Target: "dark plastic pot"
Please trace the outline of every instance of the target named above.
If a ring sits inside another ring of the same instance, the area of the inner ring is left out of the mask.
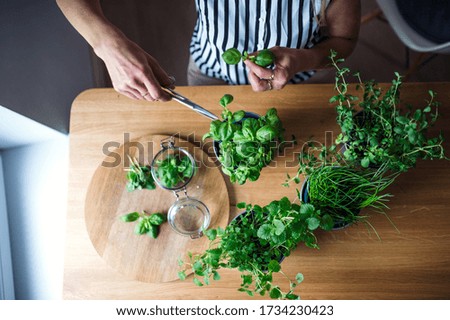
[[[308,194],[309,188],[309,183],[308,179],[306,179],[303,184],[300,193],[301,198],[300,200],[304,203],[308,203],[310,202],[309,193]],[[335,220],[334,223],[332,230],[339,230],[347,227],[351,225],[353,223],[351,222],[339,220]],[[359,211],[355,214],[358,215],[360,211]]]

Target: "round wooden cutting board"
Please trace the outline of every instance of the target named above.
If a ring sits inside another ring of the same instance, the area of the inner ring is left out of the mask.
[[[136,211],[140,212],[144,210],[148,213],[160,212],[166,214],[171,206],[176,200],[173,192],[161,189],[157,186],[155,190],[139,190],[128,192],[126,188],[127,181],[124,169],[129,167],[128,155],[137,158],[141,165],[151,163],[154,156],[160,149],[160,141],[169,136],[159,135],[141,137],[123,145],[107,157],[94,173],[87,192],[85,207],[85,217],[88,234],[99,255],[111,266],[128,277],[145,282],[166,282],[178,279],[177,274],[179,267],[177,261],[180,258],[184,259],[188,251],[195,253],[201,252],[208,248],[208,240],[206,236],[193,240],[188,237],[177,234],[167,222],[160,226],[160,233],[156,240],[146,235],[135,235],[134,230],[136,222],[123,222],[119,217],[125,214]],[[186,148],[193,156],[197,163],[197,172],[187,187],[188,195],[201,201],[207,206],[211,214],[210,228],[225,227],[228,223],[230,207],[228,194],[225,182],[219,169],[202,149],[182,139],[175,138],[175,146]],[[116,160],[120,158],[121,162],[118,164],[111,160]],[[185,196],[180,192],[180,197]]]

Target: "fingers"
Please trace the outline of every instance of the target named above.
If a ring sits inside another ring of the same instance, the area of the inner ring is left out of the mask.
[[[167,75],[167,73],[162,69],[157,61],[148,54],[142,54],[140,60],[135,59],[134,61],[127,60],[118,65],[113,61],[107,65],[113,84],[114,89],[118,92],[132,99],[138,100],[157,101],[167,101],[171,100],[171,96],[166,92],[161,89],[161,85],[174,88],[174,78]]]
[[[270,69],[261,67],[257,65],[249,60],[245,60],[245,63],[249,69],[248,77],[253,90],[257,92],[265,91],[269,91],[273,89],[281,89],[285,84],[279,83],[276,79],[276,69]]]

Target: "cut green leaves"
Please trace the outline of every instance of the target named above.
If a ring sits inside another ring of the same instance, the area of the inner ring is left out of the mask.
[[[188,156],[179,154],[169,154],[165,159],[155,161],[155,167],[156,177],[160,183],[164,186],[168,188],[173,188],[181,184],[182,184],[193,176],[195,168],[191,160]]]
[[[244,61],[247,59],[262,67],[267,67],[275,63],[275,56],[272,51],[268,49],[264,49],[256,53],[256,55],[250,55],[246,52],[241,53],[240,51],[235,48],[228,48],[222,55],[223,60],[229,65],[233,65],[238,64],[241,60]]]
[[[127,186],[127,190],[131,192],[131,191],[143,189],[147,189],[152,190],[156,188],[155,183],[153,178],[151,172],[150,166],[142,166],[138,163],[137,159],[129,157],[130,163],[130,167],[126,169],[127,173],[126,177],[128,181]]]
[[[150,237],[156,239],[159,233],[159,226],[167,220],[166,215],[159,213],[147,214],[145,211],[141,213],[137,212],[134,212],[127,214],[121,216],[120,219],[125,222],[137,222],[134,231],[136,235],[142,235],[146,234]]]

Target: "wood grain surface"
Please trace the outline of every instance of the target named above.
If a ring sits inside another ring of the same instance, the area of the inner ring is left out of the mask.
[[[282,267],[287,276],[294,277],[299,272],[304,273],[305,281],[296,289],[303,299],[449,299],[450,293],[450,161],[419,161],[416,167],[399,177],[389,190],[395,196],[390,200],[388,213],[398,232],[384,215],[363,211],[370,216],[369,221],[379,234],[381,240],[364,224],[353,225],[345,230],[318,233],[319,250],[309,249],[302,245],[283,261]],[[127,142],[149,135],[179,133],[182,138],[196,145],[200,145],[212,156],[212,144],[208,141],[202,144],[201,136],[209,130],[209,120],[172,101],[167,103],[134,101],[120,95],[111,89],[93,89],[81,93],[74,101],[71,114],[69,195],[64,278],[64,299],[255,299],[237,291],[241,280],[238,272],[229,269],[221,272],[222,279],[204,287],[197,287],[191,282],[191,278],[162,283],[148,283],[125,276],[109,265],[97,252],[89,237],[84,214],[88,187],[99,165],[108,154]],[[177,91],[216,114],[220,114],[219,99],[227,92],[235,97],[230,110],[243,109],[261,114],[271,107],[276,107],[286,129],[286,137],[296,136],[298,145],[289,148],[268,167],[263,169],[260,180],[242,185],[232,185],[225,179],[230,200],[230,219],[240,211],[234,206],[241,201],[262,205],[285,196],[295,199],[295,187],[282,187],[287,173],[296,173],[295,157],[304,142],[312,137],[320,142],[331,141],[339,131],[335,121],[336,113],[327,101],[335,93],[332,85],[289,85],[282,90],[254,94],[249,86],[178,87]],[[401,95],[406,102],[423,107],[429,89],[436,90],[442,116],[431,133],[443,132],[448,156],[450,148],[450,83],[408,83],[402,88]],[[282,286],[288,283],[280,279]]]
[[[194,239],[178,234],[166,222],[161,226],[159,235],[157,239],[153,239],[146,235],[139,236],[134,233],[135,223],[125,223],[118,218],[122,215],[132,212],[140,212],[144,210],[148,213],[158,212],[166,214],[171,206],[175,204],[176,198],[173,192],[158,187],[154,190],[136,190],[129,193],[126,188],[127,182],[124,169],[129,167],[128,156],[138,159],[140,164],[149,164],[160,149],[160,140],[170,137],[166,135],[153,135],[142,137],[124,144],[101,162],[94,174],[88,189],[85,204],[85,220],[90,239],[98,253],[109,265],[129,278],[147,282],[164,282],[176,280],[179,269],[177,262],[178,258],[186,259],[186,252],[200,252],[208,248],[209,240],[205,237]],[[174,137],[175,146],[184,148],[193,156],[197,164],[196,174],[186,187],[187,194],[191,197],[199,200],[207,206],[211,215],[210,227],[214,228],[227,226],[229,216],[229,202],[227,188],[219,168],[208,160],[208,155],[200,148],[187,141]],[[180,198],[184,198],[183,192],[179,192]],[[119,155],[122,162],[115,161]]]

